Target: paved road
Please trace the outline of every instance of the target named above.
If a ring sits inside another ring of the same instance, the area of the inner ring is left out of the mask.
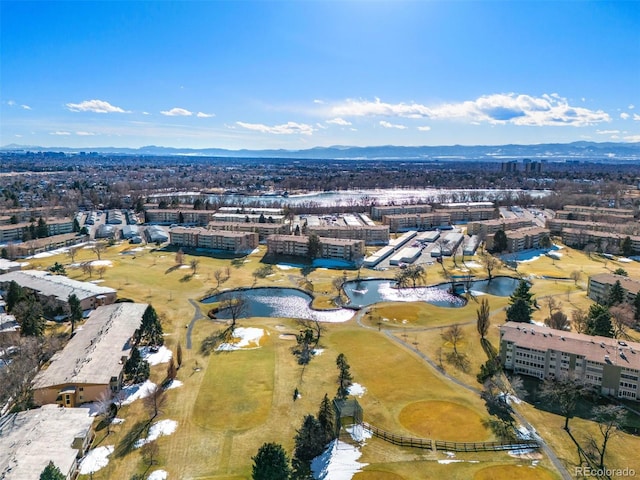
[[[192,347],[191,334],[194,326],[197,321],[201,319],[206,318],[201,312],[200,308],[197,302],[193,299],[188,300],[195,309],[194,315],[191,321],[187,326],[186,339],[186,348],[191,349]]]
[[[394,335],[392,331],[388,329],[381,330],[388,338],[397,343],[412,351],[420,357],[438,373],[451,382],[480,396],[481,390],[465,383],[441,370],[437,364],[430,358],[411,344]],[[539,441],[542,450],[547,456],[561,476],[565,480],[572,480],[573,478],[564,465],[545,441],[544,439],[539,436],[531,424],[527,421],[523,415],[516,410],[512,409],[514,415],[525,428],[534,435],[535,439]],[[367,309],[363,308],[357,312],[355,318],[359,326],[367,329],[376,330],[376,328],[366,325],[362,323],[362,317],[367,313]],[[442,326],[434,327],[414,328],[409,331],[424,331],[442,329]],[[460,325],[467,325],[476,322],[468,322]],[[492,311],[491,315],[495,314],[499,310]]]

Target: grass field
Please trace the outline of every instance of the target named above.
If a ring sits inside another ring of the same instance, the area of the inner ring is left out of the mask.
[[[118,289],[118,296],[152,304],[161,316],[169,349],[182,344],[184,361],[177,378],[185,384],[168,392],[169,402],[156,420],[173,419],[179,423],[175,434],[158,438],[159,463],[148,469],[138,449],[110,461],[108,466],[92,475],[96,479],[126,478],[161,468],[167,471],[170,479],[250,479],[251,458],[263,442],[279,442],[291,453],[294,436],[305,414],[315,413],[325,392],[332,398],[337,390],[335,358],[341,352],[347,356],[355,382],[362,384],[367,392],[359,399],[367,422],[397,434],[459,441],[493,439],[481,421],[489,417],[479,396],[444,379],[437,370],[428,365],[412,348],[436,361],[439,353],[451,348],[440,337],[444,328],[455,323],[463,324],[465,338],[458,348],[469,356],[469,368],[466,373],[445,364],[446,373],[478,389],[475,375],[486,358],[475,329],[477,303],[471,301],[463,308],[442,308],[423,303],[390,303],[371,306],[361,317],[366,330],[353,321],[327,325],[320,346],[325,349],[303,371],[290,351],[294,343],[285,335],[298,333],[299,327],[292,319],[253,318],[239,321],[241,326],[264,328],[267,333],[260,349],[203,355],[198,352],[201,341],[223,325],[206,318],[197,321],[192,335],[193,349],[185,349],[187,326],[195,314],[191,302],[225,289],[250,286],[298,287],[305,278],[313,285],[315,308],[332,307],[336,292],[331,280],[344,274],[341,270],[286,268],[274,267],[271,276],[257,280],[252,274],[261,264],[264,247],[244,258],[235,260],[187,254],[184,263],[198,259],[197,272],[175,266],[175,251],[148,249],[131,251],[125,244],[111,247],[101,257],[112,262],[100,279],[96,272],[91,279],[63,255],[31,260],[30,268],[45,268],[57,261],[66,265],[69,277],[81,280],[103,280],[101,284]],[[453,463],[437,463],[449,460],[443,453],[396,447],[373,437],[362,447],[359,461],[368,464],[355,480],[472,479],[548,479],[559,478],[546,457],[534,466],[531,460],[510,457],[505,453],[457,454]],[[565,312],[592,304],[586,297],[587,275],[624,268],[633,276],[640,277],[638,263],[606,262],[565,248],[559,261],[544,257],[532,262],[519,264],[517,273],[503,266],[493,273],[533,277],[533,291],[541,307],[533,316],[541,322],[545,316],[544,297],[551,295],[562,302]],[[562,418],[524,403],[518,407],[569,468],[576,463],[575,446],[562,427]],[[96,445],[120,445],[139,423],[149,420],[141,401],[136,401],[119,412],[126,422],[113,426],[113,433],[97,432]],[[613,468],[633,467],[640,472],[640,461],[636,460],[640,439],[623,433],[612,440],[606,466]],[[492,312],[489,341],[498,349],[499,325],[504,321],[507,298],[488,296]],[[571,424],[580,443],[597,428],[593,423],[576,417]],[[444,271],[438,264],[428,267],[428,283],[445,281]],[[362,277],[392,278],[394,271],[362,271]],[[218,287],[214,271],[229,268],[230,278]],[[81,250],[74,263],[97,259],[89,249]],[[152,368],[152,381],[163,381],[165,364]],[[583,276],[578,282],[540,277],[567,277],[577,269]],[[446,259],[444,268],[455,273],[452,260]],[[196,304],[205,317],[209,306]],[[294,402],[292,393],[297,388],[302,396]],[[357,271],[346,271],[348,279],[355,278]],[[483,270],[475,266],[473,273],[483,277]]]

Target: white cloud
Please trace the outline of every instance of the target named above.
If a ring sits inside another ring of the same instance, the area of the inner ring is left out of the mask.
[[[20,105],[23,109],[28,110],[32,110],[32,109],[29,105],[23,104],[21,105]]]
[[[66,106],[70,111],[79,112],[109,113],[131,113],[119,107],[112,105],[108,102],[101,100],[93,99],[95,100],[87,100],[77,104],[71,103],[67,103]]]
[[[620,115],[620,118],[624,120],[628,120],[626,119],[630,118],[630,115],[628,113],[624,112],[623,111]]]
[[[64,136],[68,136],[72,134],[71,133],[67,131],[56,131],[54,132],[50,132],[50,135]]]
[[[602,135],[611,135],[618,134],[621,132],[618,130],[596,130],[596,133]]]
[[[15,106],[16,104],[17,103],[13,100],[9,100],[6,102],[8,106]]]
[[[324,104],[326,103],[322,100],[318,99],[315,99],[314,98],[313,103],[318,104]]]
[[[554,93],[537,96],[509,94],[495,94],[482,96],[474,100],[430,106],[417,103],[400,103],[394,104],[383,102],[377,97],[374,101],[349,99],[342,103],[333,106],[330,110],[331,114],[339,117],[362,116],[375,116],[459,120],[469,122],[481,122],[493,124],[509,124],[531,126],[554,126],[563,125],[582,126],[611,121],[611,117],[603,111],[571,106],[566,99]]]
[[[81,136],[94,136],[95,134],[94,132],[82,131],[78,131],[77,130],[76,135]]]
[[[431,129],[431,127],[429,126],[420,126],[418,127],[417,127],[419,131],[430,131]]]
[[[199,112],[195,115],[199,118],[210,118],[215,116],[215,114],[209,114],[201,112]]]
[[[328,127],[320,123],[316,123],[316,127],[320,128],[318,129],[326,130]]]
[[[630,110],[633,110],[635,107],[635,105],[633,104],[629,104],[627,108]]]
[[[143,111],[142,114],[145,115],[151,115],[149,112]]]
[[[256,124],[241,122],[236,122],[236,124],[246,129],[257,131],[264,133],[277,134],[293,134],[312,135],[314,129],[311,125],[292,122],[287,122],[286,124],[271,126],[260,124]]]
[[[166,111],[161,111],[160,113],[166,116],[190,116],[194,114],[190,111],[182,108],[175,107],[170,110]]]
[[[625,136],[624,139],[625,140],[629,142],[640,142],[640,134],[637,135]]]
[[[381,121],[380,120],[379,125],[385,128],[405,129],[407,128],[406,126],[398,124],[393,124],[389,122],[385,121]]]
[[[636,121],[640,121],[640,115],[638,114],[633,114],[633,120]]]
[[[327,120],[326,123],[339,125],[342,126],[348,126],[352,125],[352,123],[339,117],[329,120]]]

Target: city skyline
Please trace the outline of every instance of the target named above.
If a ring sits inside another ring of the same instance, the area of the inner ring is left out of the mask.
[[[283,2],[1,2],[1,68],[2,76],[0,145],[15,144],[70,147],[139,147],[150,144],[172,147],[244,149],[298,149],[336,145],[477,145],[565,143],[581,140],[627,142],[640,142],[640,10],[635,2]]]

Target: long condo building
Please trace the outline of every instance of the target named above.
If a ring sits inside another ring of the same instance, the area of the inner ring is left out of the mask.
[[[221,230],[211,230],[204,228],[175,227],[169,230],[170,241],[171,245],[182,247],[199,248],[228,251],[237,253],[250,251],[258,247],[259,241],[259,237],[258,233],[252,232],[229,231]]]
[[[320,250],[317,256],[320,258],[335,259],[353,261],[363,258],[365,249],[365,245],[363,240],[343,239],[320,237]],[[308,245],[309,241],[309,236],[283,235],[271,235],[267,239],[268,254],[300,256],[306,257],[309,253]]]
[[[640,375],[640,343],[632,342],[622,342],[612,338],[587,335],[551,329],[547,327],[513,322],[508,322],[500,327],[500,358],[504,367],[516,373],[535,377],[539,379],[558,378],[570,375],[599,390],[601,394],[638,401],[638,382]]]
[[[636,296],[640,290],[640,281],[630,278],[626,276],[606,273],[589,276],[587,296],[591,299],[597,302],[604,302],[609,296],[610,290],[616,282],[619,282],[625,294],[625,302],[633,304]]]
[[[366,245],[386,245],[389,241],[389,225],[375,225],[371,226],[367,225],[347,226],[332,226],[328,225],[324,226],[319,226],[308,226],[307,231],[321,237],[325,237],[347,239],[363,240]]]

